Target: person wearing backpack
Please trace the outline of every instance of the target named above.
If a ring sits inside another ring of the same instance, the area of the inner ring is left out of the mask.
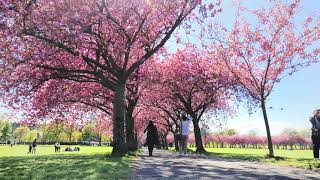
[[[144,131],[145,134],[147,131],[146,145],[148,146],[149,156],[152,156],[153,150],[155,146],[155,145],[159,144],[159,138],[157,129],[153,122],[154,121],[150,121],[148,125]]]
[[[311,128],[312,133],[311,140],[312,138],[312,143],[314,159],[316,161],[318,161],[319,157],[320,141],[320,109],[318,109],[314,111],[314,115],[311,119],[310,117],[310,121],[312,125],[312,130]]]

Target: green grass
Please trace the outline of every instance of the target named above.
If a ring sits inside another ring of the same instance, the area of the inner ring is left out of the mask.
[[[266,149],[257,149],[237,148],[205,148],[208,153],[207,155],[212,156],[226,158],[237,159],[251,161],[256,161],[268,163],[285,166],[300,167],[310,169],[320,170],[320,162],[314,162],[313,157],[312,150],[290,150],[274,149],[274,151],[276,158],[272,158],[270,159],[266,157],[268,150]],[[191,151],[195,151],[195,148],[190,148]],[[174,150],[172,147],[170,150]]]
[[[54,146],[37,146],[37,150],[36,154],[27,154],[28,146],[18,145],[13,147],[7,146],[0,146],[0,179],[127,179],[130,173],[129,166],[130,162],[134,160],[134,157],[127,156],[118,158],[110,157],[111,147],[102,147],[80,146],[80,152],[68,152],[54,153]],[[64,150],[66,146],[62,146],[60,150]]]
[[[210,156],[215,156],[227,158],[239,159],[253,161],[257,161],[275,164],[279,165],[297,167],[301,167],[309,169],[316,169],[320,170],[320,163],[317,163],[313,162],[313,157],[312,150],[289,150],[275,149],[274,152],[276,158],[266,158],[268,151],[267,149],[253,149],[233,148],[206,148],[207,151]]]

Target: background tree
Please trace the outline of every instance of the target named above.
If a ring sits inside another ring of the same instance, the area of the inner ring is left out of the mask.
[[[320,48],[312,45],[319,43],[320,38],[319,21],[318,17],[310,17],[304,20],[303,25],[296,24],[296,18],[299,14],[301,4],[300,0],[285,1],[279,0],[270,0],[265,7],[261,8],[250,9],[239,5],[239,9],[236,15],[237,19],[229,32],[227,27],[211,29],[210,35],[212,42],[212,55],[223,60],[232,74],[236,77],[248,96],[259,105],[262,111],[268,139],[269,156],[274,157],[271,134],[267,112],[267,100],[275,85],[282,79],[305,67],[306,67],[319,60]]]
[[[37,138],[38,132],[36,129],[34,129],[30,131],[29,132],[26,136],[25,138],[26,142],[32,143],[30,142],[32,142]]]
[[[96,131],[95,126],[91,123],[86,124],[84,127],[83,127],[81,131],[83,136],[83,140],[86,141],[92,141],[96,140]]]
[[[284,129],[283,129],[281,134],[283,135],[292,136],[298,136],[299,133],[298,130],[291,128],[286,128]]]
[[[298,136],[305,138],[310,138],[311,136],[311,129],[307,128],[308,129],[302,129],[298,131]]]
[[[50,142],[58,142],[62,140],[60,135],[61,135],[62,132],[64,132],[64,124],[61,119],[55,119],[47,125],[45,129],[46,129],[44,135],[43,133],[43,138],[47,139]]]
[[[30,133],[30,129],[28,127],[24,126],[20,126],[16,128],[14,132],[15,141],[16,139],[19,142],[26,142],[27,140],[26,136]]]
[[[251,129],[253,130],[249,130],[248,135],[251,136],[257,136],[257,134],[258,134],[256,129]]]
[[[63,131],[67,136],[67,138],[70,146],[74,138],[74,135],[77,135],[74,133],[77,133],[77,127],[74,127],[76,126],[72,123],[65,123]]]
[[[112,128],[110,127],[112,124],[111,118],[104,116],[101,114],[99,115],[98,115],[96,120],[95,121],[96,131],[97,137],[99,144],[99,146],[101,146],[103,142],[110,142],[110,140],[112,132]],[[129,146],[129,141],[128,143],[128,147],[132,147],[133,146]],[[131,150],[133,149],[128,149]]]
[[[228,107],[227,102],[232,98],[233,92],[233,88],[236,88],[236,85],[228,72],[223,66],[222,64],[214,60],[208,61],[206,56],[194,47],[191,46],[181,50],[178,50],[175,54],[169,55],[164,58],[159,62],[154,62],[154,67],[150,68],[149,84],[147,88],[149,88],[148,92],[150,92],[149,98],[152,103],[159,101],[163,103],[157,107],[165,107],[169,104],[174,107],[173,112],[179,111],[188,114],[192,117],[193,121],[195,140],[197,149],[196,152],[202,153],[206,151],[203,146],[200,127],[199,123],[205,113],[215,113],[221,111],[227,112],[229,107]],[[182,114],[178,114],[179,117]]]
[[[1,136],[0,137],[3,142],[5,142],[5,144],[7,144],[12,134],[11,133],[11,129],[12,127],[10,122],[8,121],[4,121],[2,124],[1,129],[0,127],[0,132]]]
[[[237,129],[229,128],[231,129],[226,129],[221,132],[223,135],[224,135],[232,136],[237,134],[239,133],[235,130]]]

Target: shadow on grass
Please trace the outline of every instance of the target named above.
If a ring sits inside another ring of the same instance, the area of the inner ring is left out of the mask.
[[[62,155],[41,156],[19,157],[4,157],[0,158],[0,175],[1,179],[81,179],[85,178],[90,179],[127,179],[129,172],[129,164],[130,158],[126,157],[122,158],[116,158],[108,157],[104,154],[84,155]]]
[[[218,152],[220,153],[214,152],[207,152],[203,154],[210,157],[223,158],[228,159],[232,159],[248,161],[263,161],[267,160],[272,161],[286,161],[287,159],[286,157],[276,156],[272,158],[271,158],[267,155],[264,156],[251,154],[247,153],[248,154],[229,153],[224,153]],[[194,150],[188,149],[188,153],[189,152],[193,154],[197,154]]]
[[[207,156],[211,156],[220,157],[228,159],[236,159],[250,161],[261,161],[262,158],[263,160],[263,157],[257,155],[247,154],[243,154],[223,153],[207,152],[206,154]]]
[[[310,170],[314,170],[319,171],[320,166],[320,162],[315,162],[313,161],[309,158],[289,158],[280,156],[276,156],[272,158],[271,158],[267,155],[264,156],[251,154],[246,154],[228,153],[224,153],[208,152],[204,154],[209,157],[218,158],[222,158],[227,159],[230,161],[238,160],[249,161],[263,162],[281,165],[294,167],[305,168]],[[197,154],[192,150],[188,149],[188,151],[194,154]]]
[[[222,158],[229,159],[233,159],[249,161],[260,161],[265,158],[262,156],[250,154],[245,154],[229,153],[228,153],[207,152],[203,154],[210,157]],[[199,154],[194,151],[195,150],[189,149],[188,149],[188,152],[194,154]]]

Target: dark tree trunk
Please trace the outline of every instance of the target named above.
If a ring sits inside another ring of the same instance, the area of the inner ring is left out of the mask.
[[[273,146],[272,142],[271,133],[270,131],[268,119],[265,105],[265,101],[263,100],[262,99],[261,106],[262,110],[265,124],[266,128],[267,135],[268,145],[269,153],[269,157],[274,157]]]
[[[126,139],[129,151],[134,151],[138,150],[138,143],[136,138],[135,137],[135,120],[133,116],[133,113],[139,98],[138,96],[136,97],[130,98],[129,96],[127,99],[127,103],[126,120]],[[130,93],[132,93],[132,95],[137,95],[137,92],[135,91]]]
[[[102,135],[99,135],[99,146],[102,146]]]
[[[124,156],[127,152],[127,147],[125,135],[125,120],[126,112],[125,101],[125,97],[126,83],[124,82],[119,82],[115,89],[115,94],[113,104],[113,142],[112,144],[113,148],[112,152],[112,156]]]
[[[165,149],[168,150],[169,148],[169,144],[166,138],[165,141]]]
[[[179,151],[179,148],[177,138],[176,139],[177,134],[174,134],[174,138],[175,148],[176,151]]]
[[[129,108],[128,110],[126,120],[126,139],[129,152],[130,151],[134,151],[138,149],[138,145],[136,139],[135,140],[134,125],[134,118],[132,116],[132,110],[131,112]]]
[[[203,146],[201,135],[201,131],[199,126],[198,121],[196,117],[197,116],[192,116],[193,120],[194,130],[195,139],[196,147],[196,153],[206,153],[206,152]]]

